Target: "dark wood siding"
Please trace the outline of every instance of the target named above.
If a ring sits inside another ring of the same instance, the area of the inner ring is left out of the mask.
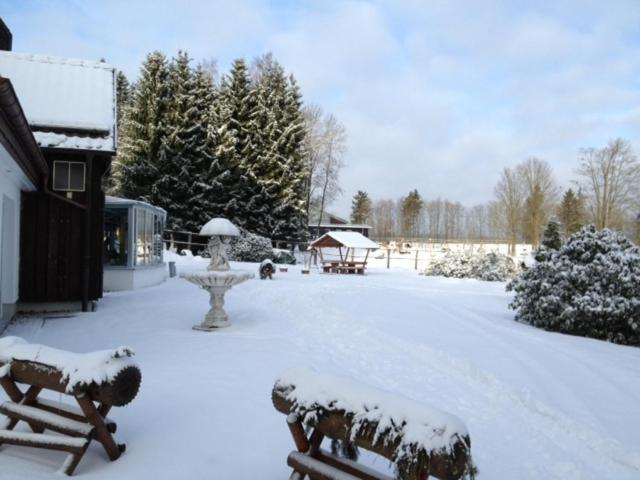
[[[56,196],[57,192],[24,192],[22,201],[21,224],[20,296],[21,302],[47,302],[78,301],[82,300],[86,218],[84,209],[70,203]],[[103,269],[103,245],[104,195],[101,189],[102,177],[110,161],[110,156],[95,156],[56,152],[51,154],[44,153],[50,166],[54,160],[92,161],[92,178],[87,180],[91,185],[91,205],[89,218],[90,238],[89,300],[96,300],[102,296]],[[86,206],[87,195],[83,193],[74,193],[73,201]]]

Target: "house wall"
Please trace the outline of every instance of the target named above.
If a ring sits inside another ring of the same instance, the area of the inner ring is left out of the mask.
[[[23,195],[23,217],[21,227],[21,247],[26,256],[20,264],[20,301],[29,304],[40,302],[75,302],[82,299],[85,255],[85,240],[86,222],[85,209],[77,207],[55,196],[42,192],[32,192]],[[91,168],[87,167],[87,174],[92,176],[86,180],[91,192],[89,215],[89,259],[90,263],[88,287],[88,300],[98,300],[102,295],[103,260],[104,194],[101,188],[102,178],[110,162],[110,156],[78,152],[55,152],[45,151],[45,157],[50,168],[54,160],[62,160],[92,162]],[[87,193],[73,193],[72,200],[86,206],[89,199]],[[64,192],[59,192],[59,196],[64,196]]]
[[[35,187],[15,162],[7,150],[0,143],[0,332],[4,329],[15,313],[19,292],[19,275],[20,247],[19,236],[20,228],[21,194],[23,190],[35,190]]]

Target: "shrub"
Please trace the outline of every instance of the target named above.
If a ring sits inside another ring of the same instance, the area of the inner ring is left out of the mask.
[[[240,228],[241,235],[232,239],[229,244],[228,249],[228,254],[229,260],[247,262],[262,262],[263,260],[271,258],[273,254],[272,249],[272,243],[270,239],[247,231]]]
[[[602,339],[621,344],[640,345],[640,250],[621,234],[607,229],[598,231],[591,225],[585,227],[574,235],[556,251],[547,251],[542,259],[523,272],[507,285],[507,290],[515,291],[515,296],[509,307],[517,310],[516,320],[548,330]]]
[[[441,276],[457,278],[473,278],[488,281],[505,281],[513,277],[516,272],[516,267],[514,262],[509,256],[495,252],[474,254],[466,252],[461,253],[447,252],[444,256],[431,262],[429,266],[423,271],[423,275],[436,276]]]

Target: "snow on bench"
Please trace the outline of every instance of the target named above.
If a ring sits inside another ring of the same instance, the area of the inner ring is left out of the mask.
[[[140,370],[132,360],[133,352],[130,348],[124,347],[87,353],[74,353],[36,344],[30,344],[18,337],[0,337],[0,384],[11,401],[0,404],[0,412],[9,418],[0,427],[0,444],[5,443],[22,446],[66,451],[70,453],[61,470],[64,474],[71,475],[82,458],[90,441],[94,439],[102,444],[110,460],[116,460],[125,451],[125,445],[116,443],[112,435],[118,429],[115,423],[106,418],[112,406],[123,406],[131,402],[138,393],[141,380]],[[74,398],[79,408],[38,398],[43,388],[66,394]],[[26,422],[34,433],[27,434],[13,431],[19,421]],[[59,436],[44,434],[45,429],[64,434]],[[23,384],[28,387],[23,393],[18,384]]]
[[[272,400],[277,410],[288,415],[288,422],[299,452],[305,453],[322,463],[327,463],[326,454],[319,449],[323,436],[344,442],[351,443],[384,456],[394,463],[405,478],[423,479],[430,475],[445,479],[457,479],[473,471],[470,450],[470,440],[468,432],[462,421],[455,416],[431,406],[400,396],[370,387],[345,378],[317,373],[311,370],[298,368],[287,371],[277,380],[272,393]],[[316,429],[309,440],[304,434],[303,424]],[[292,460],[299,464],[297,454]],[[335,462],[329,458],[329,463],[336,467]]]
[[[105,350],[87,353],[75,353],[37,344],[30,344],[20,337],[11,336],[0,338],[0,363],[4,364],[2,368],[6,370],[8,364],[15,360],[35,362],[56,368],[62,375],[62,379],[66,385],[66,393],[71,393],[76,387],[93,383],[99,384],[112,382],[121,371],[130,366],[136,367],[136,363],[131,358],[134,354],[133,350],[127,347],[121,347],[111,350]]]

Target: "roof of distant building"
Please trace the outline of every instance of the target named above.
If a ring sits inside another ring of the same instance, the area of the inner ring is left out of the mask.
[[[115,151],[115,69],[107,63],[37,55],[20,54],[12,52],[0,51],[0,75],[11,80],[35,137],[41,147],[106,151]]]

